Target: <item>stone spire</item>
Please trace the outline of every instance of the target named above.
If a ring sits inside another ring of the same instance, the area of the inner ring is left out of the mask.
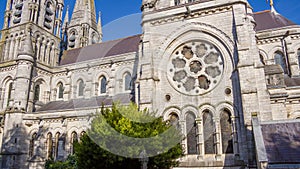
[[[100,36],[100,40],[99,40],[101,43],[103,34],[102,29],[102,24],[101,17],[101,13],[99,10],[98,18],[97,29]]]
[[[95,4],[94,0],[76,0],[75,6],[72,14],[72,18],[70,22],[70,26],[72,26],[80,24],[85,24],[83,23],[90,25],[91,28],[97,29],[96,19],[95,8]]]
[[[63,24],[63,28],[62,26],[63,30],[67,28],[69,23],[69,6],[67,6],[66,12]]]

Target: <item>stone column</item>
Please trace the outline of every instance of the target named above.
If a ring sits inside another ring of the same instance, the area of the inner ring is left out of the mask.
[[[9,57],[9,53],[10,43],[10,38],[8,38],[5,43],[5,48],[4,52],[5,50],[4,55],[4,61],[7,61]]]
[[[182,134],[186,137],[187,136],[185,123],[187,122],[184,120],[179,120],[179,124]],[[183,139],[181,142],[181,144],[183,148],[183,151],[184,149],[186,154],[187,152],[187,139]]]
[[[10,48],[9,52],[9,56],[8,60],[12,60],[14,56],[15,44],[16,38],[13,37],[11,40]]]
[[[216,158],[216,160],[221,160],[221,156],[222,152],[220,142],[221,142],[220,137],[220,125],[219,118],[215,118],[213,119],[215,126],[214,142],[215,146]]]
[[[37,61],[40,61],[41,60],[40,53],[40,47],[41,47],[40,43],[41,45],[40,38],[37,38],[36,43],[36,49],[35,54],[36,52],[36,57]]]
[[[45,47],[46,45],[44,40],[42,40],[41,43],[40,53],[39,58],[40,56],[40,61],[44,63],[45,61]]]
[[[49,53],[50,55],[50,48],[49,41],[46,45],[45,54],[45,64],[49,64],[50,62]]]
[[[16,42],[14,48],[14,52],[13,59],[17,59],[18,52],[19,50],[20,40],[21,38],[20,37],[16,37]]]
[[[202,120],[201,118],[196,118],[196,122],[197,132],[198,130],[197,135],[197,139],[198,143],[197,141],[198,152],[199,154],[198,159],[203,160],[204,153],[203,144],[204,144],[203,137],[203,132],[202,125],[203,127]]]
[[[235,116],[231,116],[232,126],[233,143],[233,149],[235,156],[239,156],[239,152],[238,137],[238,133],[237,129],[236,118]]]

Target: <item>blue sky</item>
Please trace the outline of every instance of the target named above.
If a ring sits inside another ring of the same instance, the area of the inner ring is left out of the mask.
[[[104,28],[103,32],[104,34],[104,40],[107,40],[126,36],[134,34],[140,33],[140,29],[139,25],[141,16],[140,13],[141,0],[95,0],[97,13],[101,10],[102,16],[102,21]],[[296,23],[300,25],[300,14],[298,13],[300,10],[300,4],[299,0],[274,0],[276,10],[281,14]],[[250,3],[254,9],[254,11],[260,11],[269,9],[269,5],[267,4],[266,0],[249,0],[249,4]],[[5,8],[6,0],[1,0],[3,5],[0,6],[0,29],[3,25],[4,12]],[[65,8],[68,4],[70,7],[70,15],[74,5],[75,4],[75,0],[65,0]]]

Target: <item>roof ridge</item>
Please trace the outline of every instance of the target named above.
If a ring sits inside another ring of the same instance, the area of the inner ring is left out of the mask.
[[[271,12],[271,10],[262,10],[264,11],[259,11],[253,13],[255,14],[259,14],[264,13]]]

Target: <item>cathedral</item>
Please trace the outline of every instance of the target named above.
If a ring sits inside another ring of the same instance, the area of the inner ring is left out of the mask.
[[[63,0],[7,0],[0,43],[0,144],[2,169],[42,169],[47,159],[64,160],[70,154],[74,153],[73,142],[89,129],[93,116],[102,104],[108,107],[115,101],[125,105],[134,102],[142,109],[147,108],[177,125],[185,136],[181,143],[185,151],[185,156],[179,159],[180,165],[175,169],[224,169],[257,168],[261,169],[274,168],[300,168],[300,27],[276,11],[271,0],[271,10],[255,12],[247,0],[142,0],[140,8],[142,12],[142,34],[109,41],[102,43],[102,31],[101,18],[97,20],[94,0],[76,0],[70,20],[68,12],[63,19],[63,11],[67,11]]]

